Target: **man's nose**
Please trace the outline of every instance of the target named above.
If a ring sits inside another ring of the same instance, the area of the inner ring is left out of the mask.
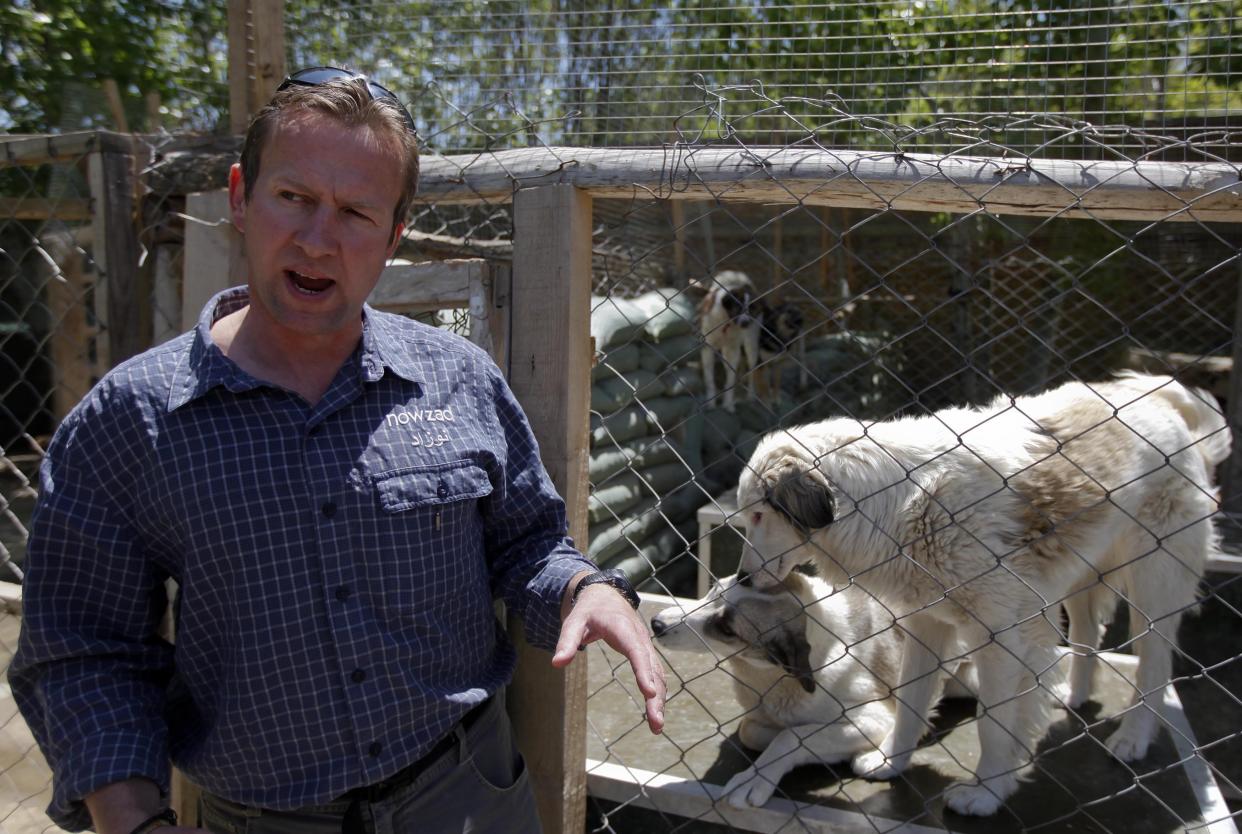
[[[308,216],[295,235],[295,243],[310,256],[321,256],[335,251],[337,239],[336,216],[328,207],[321,207]]]

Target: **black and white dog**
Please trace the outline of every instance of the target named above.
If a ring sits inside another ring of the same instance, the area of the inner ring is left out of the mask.
[[[771,363],[794,348],[803,357],[802,333],[803,319],[802,312],[789,303],[770,307],[761,300],[752,281],[746,273],[734,270],[718,272],[706,285],[698,284],[705,294],[699,307],[698,320],[704,343],[700,354],[708,403],[714,402],[718,395],[715,366],[717,355],[724,361],[725,375],[722,404],[730,412],[734,411],[738,380],[743,370],[753,378],[761,364]]]

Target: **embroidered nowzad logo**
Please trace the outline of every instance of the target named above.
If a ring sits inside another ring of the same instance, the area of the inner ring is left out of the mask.
[[[394,427],[427,422],[450,422],[456,420],[450,408],[434,409],[413,408],[415,409],[398,409],[386,415],[387,424]]]

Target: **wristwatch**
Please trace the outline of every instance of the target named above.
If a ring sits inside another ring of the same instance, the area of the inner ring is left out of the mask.
[[[582,578],[576,587],[571,598],[571,605],[576,604],[577,599],[582,590],[590,585],[601,584],[607,584],[619,592],[635,611],[639,608],[640,602],[639,596],[621,569],[612,568],[595,572]]]

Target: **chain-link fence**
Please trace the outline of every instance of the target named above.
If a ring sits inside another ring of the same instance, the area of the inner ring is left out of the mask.
[[[1216,483],[1183,474],[1201,511],[1164,530],[1133,510],[1128,523],[1160,537],[1119,564],[1045,588],[1031,617],[987,625],[987,639],[959,648],[925,676],[953,684],[904,772],[854,776],[848,758],[825,755],[814,736],[851,731],[878,747],[909,694],[901,646],[925,638],[916,627],[974,585],[940,582],[936,599],[905,607],[858,566],[796,585],[797,606],[754,614],[729,597],[702,603],[713,583],[736,572],[747,547],[763,548],[752,513],[786,514],[809,529],[767,555],[840,556],[796,501],[737,506],[738,481],[764,474],[750,461],[767,433],[847,417],[878,428],[894,421],[1074,382],[1100,383],[1124,367],[1157,372],[1211,393],[1209,422],[1237,404],[1232,394],[1238,287],[1238,172],[1232,135],[1224,130],[1194,136],[1102,128],[1041,115],[944,122],[913,128],[849,115],[838,99],[774,99],[757,87],[706,89],[705,104],[678,120],[683,141],[659,150],[598,151],[548,146],[537,122],[519,118],[504,130],[528,136],[529,150],[427,159],[424,195],[402,253],[409,260],[471,255],[502,264],[513,258],[513,189],[569,181],[594,194],[592,329],[594,340],[588,553],[642,583],[649,617],[678,604],[689,616],[666,616],[665,627],[699,637],[664,651],[672,685],[665,736],[647,737],[629,675],[606,649],[591,648],[588,714],[590,830],[889,830],[900,824],[957,830],[1229,828],[1239,780],[1238,594],[1226,553],[1187,568],[1200,583],[1196,613],[1167,628],[1190,604],[1172,595],[1109,631],[1090,698],[1053,684],[1053,672],[1071,663],[1054,650],[1047,668],[1015,670],[1058,703],[1019,727],[1009,716],[1026,691],[976,706],[991,648],[1047,644],[1047,633],[1012,625],[1036,619],[1062,634],[1062,653],[1089,645],[1060,612],[1072,589],[1110,587],[1103,609],[1132,594],[1125,577],[1163,560],[1177,537],[1202,528]],[[38,461],[52,429],[92,382],[117,359],[186,327],[182,248],[187,223],[219,223],[220,216],[187,220],[186,194],[219,188],[236,146],[192,146],[164,138],[129,143],[130,203],[92,188],[111,145],[6,141],[3,246],[3,439],[0,523],[8,580],[18,581]],[[1081,492],[1103,496],[1068,510],[1026,491],[1021,475],[1041,472],[1043,460],[974,478],[988,496],[1014,496],[1032,530],[999,549],[970,525],[997,512],[983,497],[966,507],[946,503],[923,537],[888,534],[887,560],[915,562],[915,542],[956,530],[1004,576],[1035,584],[1014,566],[1030,549],[1070,539],[1096,507],[1118,508],[1120,494],[1175,468],[1225,433],[1205,432],[1160,453],[1168,458],[1119,485],[1090,467],[1076,451],[1113,436],[1099,425],[1140,425],[1124,408],[1056,438],[1065,448],[1045,456],[1082,465]],[[976,772],[982,745],[1000,729],[1025,739],[1024,782],[980,821],[945,810],[948,784]],[[45,830],[46,772],[10,701],[3,718],[6,829]],[[833,482],[836,513],[904,488],[950,457],[972,449],[972,431],[943,415],[913,434],[912,447],[949,432],[947,446],[922,456],[879,442],[879,460],[901,460],[897,476],[863,489]],[[750,780],[753,807],[736,809],[723,789],[775,740],[781,722],[820,728],[794,740],[785,762],[814,751],[805,768]],[[1104,746],[1122,716],[1156,705],[1162,712],[1147,756],[1121,763]],[[1155,686],[1142,684],[1134,652],[1151,635],[1165,642],[1174,670]],[[724,641],[703,618],[725,612],[756,641],[791,633],[788,654]],[[836,129],[861,130],[887,144],[878,151],[834,151]],[[123,265],[106,246],[126,224],[132,231],[132,271],[114,292]],[[793,451],[827,466],[859,443],[821,449],[800,438]],[[1015,433],[965,461],[1030,453]],[[759,145],[744,125],[761,112],[785,145]],[[1057,138],[1029,155],[1005,140],[1037,129]],[[772,703],[803,692],[822,712],[781,713]],[[461,113],[462,130],[494,130],[485,110]],[[0,616],[0,646],[12,653],[18,621]],[[1072,564],[1097,563],[1086,543],[1064,545]],[[822,639],[800,662],[795,626]],[[1164,395],[1146,392],[1114,405],[1138,410]],[[1123,472],[1127,444],[1103,452]],[[1031,415],[1031,407],[1003,402],[997,413]],[[961,630],[978,637],[977,603]],[[102,222],[95,208],[122,205]]]
[[[596,155],[561,148],[496,161],[519,184],[565,180],[607,196],[597,198],[592,329],[598,361],[592,375],[590,556],[641,583],[672,681],[666,733],[652,741],[641,722],[641,702],[617,657],[602,647],[591,652],[589,760],[593,831],[806,830],[1232,830],[1231,803],[1238,799],[1238,687],[1235,561],[1211,542],[1208,524],[1236,542],[1236,517],[1217,512],[1218,478],[1230,472],[1226,418],[1235,345],[1240,214],[1209,215],[1233,201],[1238,172],[1225,134],[1187,140],[1023,117],[1008,124],[956,122],[919,131],[861,120],[913,146],[959,141],[928,158],[896,142],[891,153],[852,155],[827,148],[810,110],[841,116],[837,102],[776,101],[754,88],[713,91],[745,120],[748,107],[782,115],[798,139],[786,147],[749,146],[730,128],[723,144],[695,135],[654,162],[637,150]],[[1066,144],[1092,145],[1091,161],[1060,167],[998,141],[1013,126],[1057,124]],[[942,621],[969,646],[936,645],[932,664],[902,658]],[[765,594],[757,570],[766,558],[770,576],[804,560],[818,567],[819,580],[792,578]],[[1027,572],[1031,558],[1058,560],[1058,580]],[[464,174],[473,188],[486,192],[487,166],[474,160]],[[1170,378],[1110,383],[1125,368]],[[1203,167],[1162,166],[1165,158],[1213,160]],[[901,719],[905,748],[882,747]],[[1022,398],[1067,385],[1055,402]],[[753,574],[747,588],[728,579],[741,565]],[[1102,661],[1092,679],[1075,653]],[[1043,479],[1065,466],[1063,489]],[[1113,622],[1101,645],[1095,622]],[[729,112],[707,114],[731,128]],[[1015,743],[999,765],[996,748]],[[635,196],[615,199],[623,181]],[[1126,151],[1136,141],[1156,153]]]

